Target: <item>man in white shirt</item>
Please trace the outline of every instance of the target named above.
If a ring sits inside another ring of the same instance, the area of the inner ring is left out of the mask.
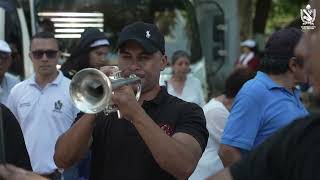
[[[12,90],[8,99],[8,106],[11,110],[18,120],[22,129],[33,170],[39,174],[50,179],[58,179],[59,174],[53,159],[55,145],[57,138],[71,126],[75,118],[78,111],[73,105],[69,93],[69,86],[70,80],[63,76],[61,72],[56,69],[60,53],[57,40],[55,39],[53,34],[46,32],[39,32],[31,39],[30,55],[35,71],[34,75],[28,79],[16,85]]]
[[[13,87],[15,85],[18,83],[19,83],[19,79],[14,77],[14,76],[7,73],[8,69],[10,66],[12,62],[11,53],[12,52],[11,49],[8,44],[4,40],[0,40],[0,102],[4,104],[6,104],[7,99],[9,95],[10,91]]]

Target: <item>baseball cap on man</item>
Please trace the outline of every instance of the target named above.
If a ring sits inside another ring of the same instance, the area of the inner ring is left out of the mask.
[[[298,44],[299,40],[303,34],[301,30],[292,27],[290,28],[283,29],[272,34],[270,38],[268,40],[265,47],[265,55],[267,58],[274,59],[289,59],[295,56],[294,53],[295,46]]]
[[[11,53],[11,49],[7,43],[3,40],[0,40],[0,51],[3,52],[7,53]]]
[[[121,47],[125,42],[130,41],[134,41],[141,45],[144,50],[148,53],[154,53],[159,50],[160,51],[164,54],[165,50],[165,43],[163,34],[159,30],[156,25],[152,24],[146,23],[140,21],[129,25],[123,28],[119,35],[119,38],[117,44],[117,49]]]

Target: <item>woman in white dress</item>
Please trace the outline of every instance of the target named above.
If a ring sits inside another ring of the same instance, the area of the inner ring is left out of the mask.
[[[218,150],[222,133],[234,99],[236,95],[246,81],[253,78],[255,74],[251,69],[247,68],[238,68],[233,71],[229,76],[226,81],[225,86],[225,92],[221,95],[215,98],[212,98],[203,108],[207,122],[207,128],[209,132],[209,136],[207,146],[194,172],[190,177],[189,180],[201,180],[206,178],[216,173],[220,170],[223,169],[223,165],[218,155]]]
[[[191,74],[189,73],[190,71],[190,57],[188,53],[184,51],[180,50],[175,52],[174,53],[171,59],[172,74],[171,78],[167,81],[165,81],[165,86],[166,84],[168,93],[179,98],[188,102],[192,102],[197,104],[202,107],[205,103],[203,92],[200,80],[199,80]]]

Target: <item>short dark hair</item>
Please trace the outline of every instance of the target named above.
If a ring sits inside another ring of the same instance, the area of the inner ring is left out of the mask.
[[[260,66],[260,70],[268,74],[272,74],[276,75],[283,74],[287,72],[289,68],[289,62],[291,58],[289,59],[278,59],[265,57],[261,59]]]
[[[178,50],[174,52],[171,59],[171,65],[174,65],[179,58],[183,57],[187,58],[190,62],[190,56],[186,51],[180,50]]]
[[[252,70],[249,68],[236,68],[228,77],[225,84],[225,89],[224,94],[225,94],[227,98],[234,98],[237,94],[245,82],[251,79],[255,76],[256,72]]]
[[[56,42],[59,49],[59,45],[58,40],[57,40],[52,32],[44,31],[40,32],[38,32],[32,36],[31,40],[31,44],[33,40],[36,39],[54,39]],[[30,47],[31,49],[31,45],[30,43]]]
[[[273,33],[268,40],[265,47],[265,56],[261,61],[260,66],[260,70],[268,74],[272,74],[277,75],[286,73],[289,69],[289,63],[291,59],[295,56],[294,53],[295,46],[297,45],[303,33],[300,29],[289,27],[291,28],[288,28],[282,29]]]
[[[40,22],[40,26],[42,27],[43,31],[52,32],[54,32],[54,24],[50,19],[46,18],[41,21]]]

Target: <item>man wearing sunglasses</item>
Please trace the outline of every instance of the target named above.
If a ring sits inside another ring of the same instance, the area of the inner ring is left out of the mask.
[[[70,80],[63,76],[62,72],[56,69],[60,54],[57,40],[55,39],[53,34],[48,32],[41,32],[36,34],[31,38],[30,56],[35,72],[33,76],[20,83],[13,88],[8,99],[8,106],[11,110],[18,120],[22,129],[33,170],[37,173],[51,179],[59,179],[60,175],[53,160],[54,149],[57,138],[70,127],[74,120],[78,111],[72,104],[69,93],[69,86]]]
[[[7,73],[9,67],[10,67],[12,59],[11,56],[11,49],[7,43],[6,41],[0,40],[0,83],[0,102],[4,104],[6,104],[7,99],[9,95],[10,91],[13,87],[15,85],[19,82],[19,79]]]

